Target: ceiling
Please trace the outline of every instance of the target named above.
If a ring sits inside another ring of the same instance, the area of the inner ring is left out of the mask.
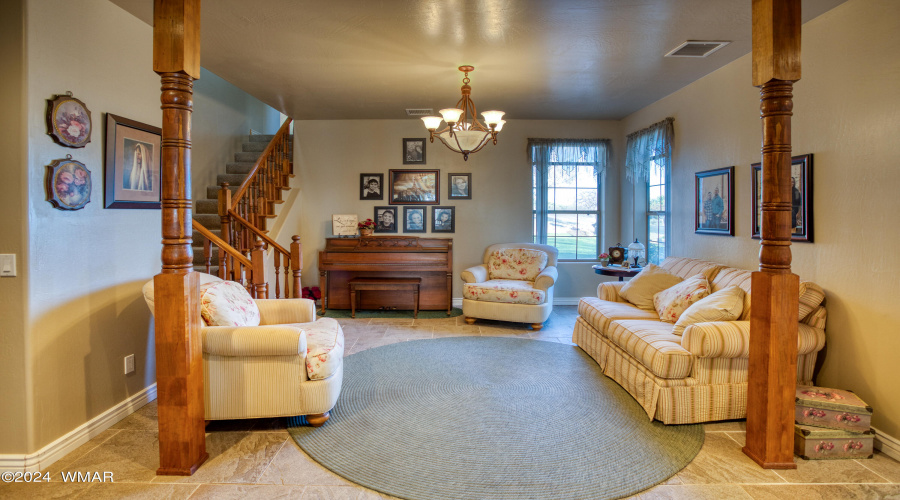
[[[295,119],[406,119],[405,108],[455,108],[463,75],[456,67],[473,64],[475,71],[470,74],[473,99],[479,110],[496,109],[507,111],[507,119],[621,119],[751,51],[751,0],[253,0],[206,0],[201,9],[201,66]],[[733,42],[706,58],[662,58],[685,40],[728,40]],[[110,0],[151,25],[153,0]],[[846,0],[803,0],[802,22],[806,22]]]

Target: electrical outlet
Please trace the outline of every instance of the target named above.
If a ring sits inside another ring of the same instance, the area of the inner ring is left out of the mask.
[[[0,276],[7,277],[16,277],[16,254],[2,254],[0,257]]]
[[[132,354],[124,357],[124,372],[126,375],[134,372],[135,368],[134,359],[134,355]]]

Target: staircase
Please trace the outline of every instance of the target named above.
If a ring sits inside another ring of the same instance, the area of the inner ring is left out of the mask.
[[[218,212],[218,198],[222,183],[228,183],[230,191],[234,194],[248,176],[255,163],[275,136],[255,134],[246,137],[242,144],[241,152],[234,153],[234,161],[226,163],[225,173],[217,176],[216,185],[206,187],[206,199],[194,199],[193,219],[209,230],[215,235],[221,238],[221,218]],[[204,254],[204,238],[195,232],[193,236],[193,249],[195,270],[202,272],[207,272]],[[210,274],[216,274],[218,269],[218,257],[214,252],[210,269]],[[282,200],[274,200],[273,203],[280,204]],[[266,227],[260,227],[261,230],[266,231]]]

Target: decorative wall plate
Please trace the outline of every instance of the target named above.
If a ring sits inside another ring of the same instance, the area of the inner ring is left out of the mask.
[[[84,103],[78,99],[74,98],[72,92],[68,92],[64,95],[55,95],[53,99],[48,99],[48,112],[47,116],[48,126],[48,134],[59,144],[67,147],[78,148],[84,147],[91,140],[92,125],[91,114]]]
[[[91,173],[82,163],[71,159],[71,154],[64,159],[58,159],[53,161],[47,166],[48,170],[46,179],[47,199],[55,208],[62,210],[77,210],[83,208],[90,200],[92,185]]]

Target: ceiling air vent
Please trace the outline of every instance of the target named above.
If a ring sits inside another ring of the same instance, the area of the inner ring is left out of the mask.
[[[406,110],[407,116],[413,117],[430,116],[434,115],[433,109],[429,108],[407,108]]]
[[[706,57],[730,43],[730,41],[711,41],[689,40],[681,44],[671,51],[666,54],[665,57]]]

